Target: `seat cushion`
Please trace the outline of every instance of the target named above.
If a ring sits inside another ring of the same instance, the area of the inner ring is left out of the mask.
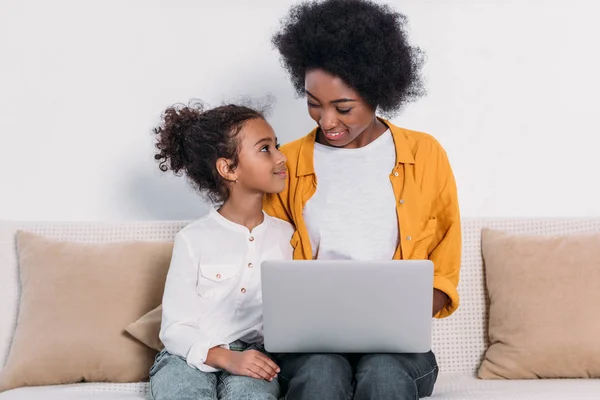
[[[494,400],[596,400],[600,397],[600,380],[590,379],[546,379],[524,380],[480,380],[473,375],[459,374],[441,374],[438,378],[432,399],[439,400],[473,400],[477,399]]]
[[[83,399],[106,400],[146,400],[150,399],[148,383],[139,383],[125,384],[103,383],[88,383],[50,386],[28,387],[16,389],[0,393],[0,400],[62,400],[66,399],[73,400]]]
[[[600,380],[517,380],[505,381],[477,379],[474,375],[460,374],[441,374],[438,380],[431,400],[528,400],[597,400],[600,392]],[[22,388],[0,393],[0,400],[61,400],[65,399],[74,400],[81,399],[110,400],[129,399],[146,400],[150,399],[148,383],[137,383],[133,384],[80,384]]]

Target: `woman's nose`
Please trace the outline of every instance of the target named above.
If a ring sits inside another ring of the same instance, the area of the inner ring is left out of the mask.
[[[328,131],[332,130],[337,127],[337,119],[334,114],[335,113],[324,111],[321,113],[321,117],[319,123],[320,126],[323,130]]]

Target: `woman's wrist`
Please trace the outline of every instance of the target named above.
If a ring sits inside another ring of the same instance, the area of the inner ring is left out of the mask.
[[[445,307],[448,303],[450,299],[449,298],[445,293],[438,289],[434,288],[433,301],[433,308],[432,312],[433,316],[437,315],[439,311]]]

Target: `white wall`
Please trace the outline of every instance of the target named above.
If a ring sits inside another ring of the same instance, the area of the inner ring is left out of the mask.
[[[196,194],[187,189],[186,181],[160,173],[153,159],[151,130],[166,106],[197,96],[213,105],[245,95],[257,98],[270,93],[278,99],[270,120],[283,143],[299,137],[313,127],[302,99],[296,99],[269,39],[292,0],[215,1],[191,0],[78,1],[74,0],[2,0],[0,4],[0,219],[86,220],[127,219],[181,219],[197,217],[206,210]],[[429,96],[408,107],[394,122],[400,125],[434,134],[448,150],[458,182],[463,216],[600,216],[600,191],[596,176],[600,168],[598,107],[600,56],[598,49],[600,4],[594,1],[420,0],[392,2],[397,8],[408,15],[414,43],[420,45],[429,56],[425,71],[428,83]]]

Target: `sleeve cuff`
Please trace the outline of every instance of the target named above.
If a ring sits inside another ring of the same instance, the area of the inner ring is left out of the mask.
[[[211,373],[221,371],[221,369],[215,368],[205,364],[210,349],[217,346],[222,348],[229,349],[229,345],[223,341],[216,341],[212,342],[200,342],[195,344],[191,347],[187,357],[186,361],[188,365],[197,369],[203,372]]]
[[[459,297],[457,289],[448,279],[444,277],[439,275],[434,275],[434,288],[439,290],[445,293],[449,297],[449,301],[435,316],[435,318],[444,318],[449,316],[458,308],[459,304]]]

